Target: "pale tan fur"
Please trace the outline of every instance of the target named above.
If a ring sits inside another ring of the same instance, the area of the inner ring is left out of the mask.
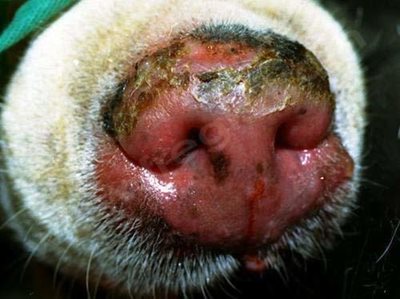
[[[341,26],[325,11],[310,0],[221,0],[217,1],[165,0],[82,0],[47,29],[34,41],[13,78],[7,93],[2,116],[7,170],[17,197],[8,207],[9,215],[25,209],[11,224],[21,238],[25,240],[26,247],[42,259],[56,264],[62,258],[63,268],[78,269],[84,273],[89,259],[94,276],[103,274],[111,278],[115,273],[109,269],[112,265],[103,247],[107,245],[100,235],[91,236],[92,226],[96,215],[84,212],[94,207],[86,201],[93,198],[93,191],[96,187],[92,179],[94,152],[100,141],[96,137],[102,135],[99,109],[126,72],[136,57],[148,49],[167,42],[179,32],[187,32],[204,23],[240,23],[256,30],[272,30],[302,44],[316,55],[328,72],[332,89],[336,96],[336,130],[356,164],[356,175],[349,192],[353,198],[358,181],[364,119],[364,93],[362,76],[357,57]],[[230,256],[224,256],[224,264],[199,282],[201,284],[220,276],[229,275],[239,263]],[[153,286],[147,286],[146,293]]]

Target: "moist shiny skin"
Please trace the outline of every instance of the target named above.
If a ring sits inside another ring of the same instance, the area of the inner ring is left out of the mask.
[[[170,233],[193,243],[232,250],[247,251],[278,239],[286,229],[311,214],[325,203],[327,196],[352,176],[353,162],[335,135],[330,132],[334,102],[326,73],[315,57],[303,47],[271,33],[263,39],[251,43],[246,41],[201,39],[192,36],[183,38],[162,49],[147,55],[135,63],[130,76],[125,83],[121,97],[114,100],[104,111],[105,128],[110,136],[109,142],[99,151],[98,180],[105,204],[121,207],[130,218],[144,213],[149,217],[159,217],[168,225]]]

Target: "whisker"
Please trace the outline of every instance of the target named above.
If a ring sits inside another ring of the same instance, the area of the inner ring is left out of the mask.
[[[393,244],[396,236],[400,227],[400,220],[399,220],[394,231],[390,241],[386,248],[382,254],[377,260],[375,263],[377,264],[386,256]]]
[[[87,299],[91,299],[90,288],[90,273],[91,265],[95,252],[97,248],[95,246],[91,252],[88,262],[86,270],[86,285]]]
[[[15,213],[11,216],[4,222],[0,225],[0,231],[4,229],[6,227],[13,221],[21,215],[29,210],[27,207],[25,207],[19,210],[19,211]]]
[[[23,240],[22,238],[22,243],[26,243],[28,241],[29,237],[30,234],[34,227],[32,225],[31,228],[30,226],[24,235]]]
[[[25,274],[31,261],[38,251],[40,247],[44,244],[51,235],[50,231],[49,233],[48,231],[37,244],[36,246],[29,255],[26,261],[22,270],[21,276],[20,280],[22,281]]]
[[[61,267],[61,265],[65,256],[67,253],[71,248],[74,244],[72,243],[70,243],[59,258],[55,268],[54,270],[53,279],[53,284],[55,287],[56,283],[57,277]]]
[[[102,270],[98,277],[98,278],[95,285],[93,296],[94,299],[96,299],[98,294],[99,289],[102,277],[104,273],[104,271]]]

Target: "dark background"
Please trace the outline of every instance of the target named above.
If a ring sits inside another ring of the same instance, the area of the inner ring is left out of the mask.
[[[359,198],[360,207],[353,218],[345,228],[345,236],[334,249],[326,253],[325,259],[309,261],[300,265],[288,265],[286,273],[282,275],[274,272],[258,275],[239,274],[234,282],[238,290],[213,290],[210,295],[215,298],[229,298],[228,293],[235,298],[259,298],[356,299],[360,298],[371,299],[400,299],[400,228],[400,184],[400,0],[367,0],[338,0],[336,1],[320,1],[326,6],[342,21],[360,52],[367,79],[368,93],[368,127],[366,135],[364,165],[365,169],[363,183]],[[80,298],[86,298],[85,292],[80,293],[80,288],[67,280],[59,279],[55,286],[52,282],[52,271],[41,266],[32,261],[25,267],[26,262],[29,256],[21,250],[19,246],[8,239],[7,231],[0,231],[0,299]],[[27,42],[22,42],[0,57],[0,90],[1,94],[11,72],[23,53]],[[0,30],[12,17],[14,11],[22,1],[0,1]]]

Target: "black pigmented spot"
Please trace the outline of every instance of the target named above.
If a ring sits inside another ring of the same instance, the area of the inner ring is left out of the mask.
[[[264,168],[261,162],[257,164],[256,167],[256,171],[258,174],[262,174],[264,172]]]
[[[196,218],[198,218],[200,213],[199,212],[197,207],[196,206],[192,206],[189,208],[189,212],[191,216],[191,217]]]
[[[299,111],[299,115],[303,115],[307,113],[307,109],[305,108],[301,108]]]
[[[230,163],[229,159],[226,157],[224,153],[220,152],[210,153],[210,161],[213,167],[214,173],[214,177],[216,181],[216,182],[220,184],[224,182],[227,177],[229,176],[229,172],[228,170]]]

